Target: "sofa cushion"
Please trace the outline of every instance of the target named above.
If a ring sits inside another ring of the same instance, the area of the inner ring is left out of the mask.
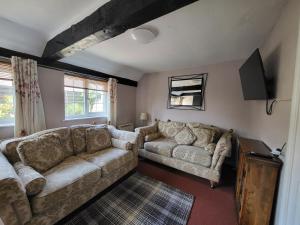
[[[26,190],[26,194],[29,195],[35,195],[42,191],[46,183],[46,181],[45,177],[32,168],[28,166],[25,166],[22,162],[18,162],[14,164],[14,169],[15,169],[23,184]]]
[[[103,177],[108,176],[116,170],[120,168],[127,163],[132,160],[133,160],[134,156],[133,152],[121,149],[111,147],[104,150],[93,153],[94,154],[84,153],[80,154],[79,157],[93,164],[99,168],[101,168],[102,174]]]
[[[157,139],[151,142],[146,142],[144,145],[144,147],[147,151],[161,155],[169,157],[171,157],[172,153],[172,151],[177,145],[177,144],[174,140],[166,138],[159,138],[161,139]]]
[[[79,194],[93,185],[101,178],[101,171],[98,167],[93,164],[82,159],[76,156],[73,156],[66,159],[61,163],[43,174],[47,180],[47,182],[43,190],[39,194],[35,196],[31,199],[31,203],[32,209],[34,213],[41,213],[55,207],[59,207],[65,200],[71,197],[76,194]]]
[[[92,127],[87,129],[86,130],[86,138],[87,152],[89,153],[93,153],[98,151],[109,147],[112,145],[111,140],[111,136],[107,128],[105,127]]]
[[[70,127],[71,131],[72,140],[73,142],[74,152],[75,154],[79,154],[86,151],[86,129],[87,129],[93,126],[91,125],[88,124],[84,125],[78,125],[72,126]]]
[[[211,164],[212,157],[211,156],[207,151],[202,148],[197,147],[193,146],[179,145],[173,149],[172,157],[178,159],[188,162],[192,163],[206,167],[209,167]]]
[[[44,172],[55,166],[65,159],[66,155],[61,144],[59,135],[50,133],[52,134],[46,134],[39,137],[34,138],[23,141],[18,145],[17,150],[22,162],[26,165],[30,166],[39,172]]]
[[[175,136],[175,140],[178,144],[185,145],[189,145],[193,144],[193,143],[197,138],[190,129],[191,128],[185,127]]]
[[[185,123],[179,122],[170,121],[170,122],[159,121],[158,124],[158,129],[159,131],[164,137],[171,138],[175,137],[177,133],[178,133],[185,127]]]
[[[196,141],[192,144],[195,145],[193,146],[200,147],[204,148],[205,147],[209,144],[213,142],[214,138],[214,130],[200,127],[198,128],[191,128],[193,133],[194,133],[196,137]]]

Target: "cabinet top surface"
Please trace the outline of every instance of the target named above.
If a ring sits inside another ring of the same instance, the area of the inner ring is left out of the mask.
[[[242,138],[239,139],[240,147],[240,153],[245,154],[252,152],[253,152],[264,155],[271,156],[272,156],[271,151],[271,150],[264,142],[257,140]],[[260,160],[269,161],[280,164],[282,164],[282,162],[280,159],[276,158],[270,159],[260,158]],[[257,159],[259,159],[259,157],[254,156],[250,156],[248,157],[253,157]]]

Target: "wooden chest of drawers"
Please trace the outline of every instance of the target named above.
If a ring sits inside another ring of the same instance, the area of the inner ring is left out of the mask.
[[[271,216],[276,188],[279,174],[282,163],[280,159],[272,158],[274,159],[256,156],[249,152],[271,156],[270,150],[263,142],[255,140],[239,138],[240,146],[236,188],[236,200],[238,212],[239,225],[269,225]]]

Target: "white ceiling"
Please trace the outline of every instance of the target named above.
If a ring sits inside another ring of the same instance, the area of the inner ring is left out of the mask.
[[[143,73],[147,73],[197,67],[203,65],[246,58],[255,48],[260,47],[271,30],[280,14],[283,7],[287,0],[228,0],[224,1],[216,0],[200,0],[188,6],[143,25],[142,27],[150,27],[159,33],[157,37],[152,43],[145,45],[134,42],[129,36],[129,31],[114,38],[98,44],[84,51],[62,60],[61,61],[132,79],[139,80]],[[49,39],[90,14],[109,0],[28,0],[24,1],[16,0],[0,0],[1,7],[0,12],[0,46],[41,56],[45,45]]]

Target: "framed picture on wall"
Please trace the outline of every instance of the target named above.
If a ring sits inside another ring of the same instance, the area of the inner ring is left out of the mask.
[[[179,76],[175,76],[169,77],[169,87],[168,104],[168,109],[175,109],[194,110],[198,110],[205,111],[205,89],[207,81],[207,72],[202,74],[184,75]]]

